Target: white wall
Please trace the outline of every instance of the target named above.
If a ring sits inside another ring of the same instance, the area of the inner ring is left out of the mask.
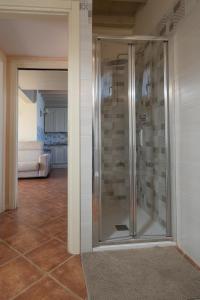
[[[146,35],[153,34],[155,28],[158,24],[164,15],[170,10],[172,6],[175,2],[175,0],[148,0],[147,4],[141,9],[137,15],[135,20],[135,24],[133,32],[136,35]]]
[[[29,101],[19,93],[18,102],[18,140],[21,141],[36,141],[37,139],[37,104],[30,101]]]
[[[172,185],[176,191],[175,198],[176,203],[172,203],[174,210],[177,206],[176,214],[177,222],[177,242],[181,249],[191,257],[195,261],[200,265],[200,20],[200,2],[196,0],[185,0],[187,16],[178,25],[175,35],[169,38],[170,52],[170,76],[171,87],[175,86],[174,98],[170,99],[170,103],[171,121],[175,121],[171,128],[171,140],[174,142],[172,147],[176,154],[172,153],[172,170],[175,176],[172,182]],[[171,0],[149,0],[147,4],[139,13],[136,18],[136,25],[134,31],[135,34],[153,34],[157,25],[165,14],[168,13],[172,6],[177,1]],[[170,89],[170,96],[174,93]]]
[[[4,62],[0,61],[0,140],[1,138],[0,147],[0,197],[2,196],[3,186],[3,157],[2,155],[4,151],[3,152],[3,147],[4,143],[2,142],[4,135],[4,113],[3,115],[4,110],[4,106],[3,89],[3,63]],[[0,213],[4,210],[3,207],[3,200],[2,202],[0,198]]]
[[[43,98],[39,92],[37,92],[37,140],[43,141],[44,135],[44,109],[45,107]]]
[[[68,71],[62,71],[64,70],[59,71],[51,70],[46,71],[40,70],[20,70],[18,78],[20,88],[26,90],[56,90],[65,91],[67,90],[68,80]]]
[[[200,2],[194,8],[191,14],[179,24],[175,37],[175,66],[176,102],[176,109],[177,131],[176,137],[177,143],[177,203],[178,207],[177,232],[178,243],[182,249],[198,263],[200,264]]]
[[[20,17],[7,16],[1,17],[0,22],[0,49],[1,49],[10,56],[13,55],[23,56],[54,57],[54,58],[67,57],[68,36],[66,28],[67,28],[67,16],[50,16],[38,14],[35,16],[32,14],[21,14]],[[13,30],[15,33],[10,39],[10,34]],[[9,1],[10,8],[12,6],[11,1]],[[15,1],[19,3],[19,0]]]

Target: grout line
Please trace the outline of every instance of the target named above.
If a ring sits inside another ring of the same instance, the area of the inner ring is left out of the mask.
[[[53,237],[49,237],[49,239],[45,241],[40,243],[39,245],[32,248],[27,251],[24,251],[26,252],[17,249],[16,246],[12,246],[7,240],[3,240],[6,245],[13,250],[14,250],[18,253],[23,256],[28,254],[30,252],[49,242],[49,241],[53,239]]]
[[[77,298],[77,299],[82,300],[82,298],[70,289],[64,285],[58,280],[49,273],[48,276],[53,280],[61,287],[66,291],[70,293]]]
[[[63,243],[67,249],[67,243],[68,242],[64,241],[55,235],[56,236],[53,236],[55,239]],[[59,234],[59,233],[58,232],[58,234]],[[66,234],[67,236],[67,233]]]
[[[55,281],[58,285],[65,289],[65,291],[69,292],[78,299],[82,299],[75,293],[72,290],[65,286],[55,278],[51,274],[53,271],[60,267],[74,257],[76,255],[71,255],[70,257],[63,261],[55,267],[49,271],[45,271],[41,269],[41,268],[28,258],[26,256],[22,255],[21,255],[26,261],[38,269],[42,274],[40,278],[32,283],[22,290],[16,295],[12,298],[10,299],[12,300],[16,299],[19,295],[23,293],[30,288],[36,284],[43,279],[43,278],[48,277]],[[18,257],[20,257],[19,255]]]
[[[52,240],[53,240],[53,237],[48,237],[50,238],[39,245],[29,250],[22,253],[24,256],[28,255],[28,254],[37,249],[46,244]]]
[[[9,300],[13,300],[16,299],[19,295],[23,293],[44,278],[47,277],[51,278],[53,280],[61,287],[66,291],[69,292],[78,299],[81,300],[79,299],[83,300],[79,296],[70,289],[64,285],[58,280],[51,275],[52,272],[63,265],[75,256],[76,255],[72,255],[63,261],[54,268],[48,271],[45,271],[42,269],[36,264],[31,260],[17,250],[16,252],[19,252],[19,256],[15,257],[14,259],[15,259],[22,257],[23,258],[29,263],[37,269],[41,273],[41,277],[37,280],[33,282],[25,288],[12,298]],[[9,246],[6,241],[2,241],[5,245]],[[7,262],[7,263],[13,260],[13,258]],[[11,245],[10,248],[10,249],[14,249]]]
[[[44,279],[46,275],[45,274],[37,280],[32,283],[25,288],[19,292],[13,297],[9,300],[13,300],[17,298],[17,297],[25,292],[30,288],[38,283]]]
[[[38,265],[37,265],[29,259],[22,253],[16,249],[14,248],[5,241],[4,242],[8,247],[9,245],[11,249],[16,251],[19,255],[18,258],[22,257],[23,258],[28,262],[30,263],[35,267],[41,272],[41,270],[43,274],[45,272],[41,269],[40,269]]]
[[[5,262],[0,265],[0,269],[1,268],[10,263],[16,259],[20,258],[22,256],[18,255],[16,256],[13,258],[12,258]]]
[[[22,252],[11,245],[5,240],[0,238],[0,242],[1,242],[12,250],[16,253],[15,257],[10,259],[6,262],[1,265],[2,266],[6,265],[12,261],[17,259],[22,258],[28,263],[35,267],[40,273],[41,277],[33,282],[13,296],[10,300],[14,300],[20,295],[22,294],[45,278],[49,278],[52,280],[67,292],[74,296],[78,300],[84,300],[72,290],[63,284],[57,279],[52,275],[53,272],[73,258],[75,255],[68,253],[71,255],[55,267],[48,271],[43,270],[36,264],[30,259],[27,256],[29,253],[41,247],[52,240],[56,240],[64,245],[67,251],[67,242],[62,240],[58,236],[54,235],[50,235],[45,232],[41,227],[50,223],[57,220],[58,222],[62,223],[67,221],[67,215],[68,207],[65,200],[63,208],[63,201],[61,206],[58,206],[58,210],[62,210],[62,213],[55,216],[50,216],[48,215],[48,210],[51,211],[51,208],[47,209],[44,209],[38,206],[34,207],[35,206],[27,206],[27,203],[24,202],[24,207],[23,205],[18,208],[18,210],[10,210],[4,213],[8,216],[9,222],[13,222],[17,221],[20,226],[24,226],[26,232],[26,228],[34,230],[44,235],[48,235],[47,241],[43,242],[37,246],[30,249],[28,251]],[[33,225],[28,222],[28,217],[31,213],[31,211],[36,214],[40,212],[47,213],[49,219],[43,223],[39,225]],[[21,218],[18,214],[20,209],[25,209],[23,218],[23,212]],[[14,233],[9,237],[14,237],[18,233]],[[50,203],[53,201],[46,201]],[[59,232],[55,234],[59,234]]]
[[[1,264],[0,263],[0,268],[1,268],[15,260],[21,257],[20,255],[17,255],[13,258],[12,258],[5,262]]]
[[[54,268],[48,271],[46,271],[41,268],[29,258],[25,255],[22,254],[22,257],[38,269],[38,270],[47,275],[55,269],[66,262],[71,258],[71,256],[65,260],[63,261]],[[45,242],[44,244],[46,244]]]
[[[65,264],[67,262],[74,257],[76,256],[74,255],[72,255],[52,269],[48,271],[45,271],[43,270],[36,264],[22,253],[20,253],[17,249],[17,251],[5,241],[3,239],[3,243],[7,245],[10,249],[14,250],[19,253],[19,256],[15,257],[14,259],[22,257],[23,258],[29,263],[34,266],[37,270],[41,272],[41,276],[40,278],[29,285],[24,289],[22,290],[16,295],[12,298],[9,300],[13,300],[17,298],[16,297],[23,293],[41,280],[46,276],[50,278],[55,281],[58,285],[65,289],[65,291],[69,292],[78,299],[81,300],[79,299],[83,300],[79,296],[70,289],[64,285],[52,275],[50,274],[58,268]],[[11,261],[10,259],[9,262]]]
[[[5,245],[18,255],[14,256],[16,257],[10,259],[4,263],[0,265],[0,267],[2,267],[14,260],[17,259],[22,256],[22,253],[21,253],[6,242],[5,240],[1,239],[0,238],[0,242]]]
[[[43,270],[36,264],[30,259],[24,255],[22,255],[23,258],[32,265],[39,271],[44,275],[46,274],[46,271]]]
[[[49,274],[55,271],[55,270],[63,265],[74,257],[76,256],[74,255],[72,255],[58,265],[52,269],[48,272]]]
[[[3,243],[11,249],[19,254],[19,256],[22,256],[23,255],[20,251],[16,249],[12,246],[5,240],[1,240]]]

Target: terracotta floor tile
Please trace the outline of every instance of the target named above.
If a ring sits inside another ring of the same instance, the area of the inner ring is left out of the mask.
[[[14,248],[23,253],[44,270],[48,271],[57,266],[71,256],[66,250],[67,246],[67,172],[63,169],[54,169],[48,178],[42,179],[29,179],[19,180],[18,208],[14,210],[10,210],[0,214],[0,238],[6,240]],[[56,300],[69,299],[73,300],[77,298],[67,292],[55,282],[51,279],[42,279],[37,282],[37,280],[42,274],[31,264],[22,258],[16,257],[17,254],[8,247],[4,246],[0,242],[0,264],[2,263],[0,270],[0,300],[8,300],[19,293],[25,288],[27,290],[16,299],[41,300],[51,299]],[[73,291],[73,282],[66,280],[68,272],[66,269],[65,279]],[[73,278],[81,278],[82,268],[79,275],[74,275],[75,269],[71,273]],[[77,279],[78,286],[81,279]],[[81,292],[76,288],[77,294]],[[48,241],[49,235],[52,239]],[[30,287],[28,286],[32,283],[35,283]],[[80,268],[76,266],[77,271]]]
[[[20,207],[20,208],[16,210],[12,213],[10,213],[10,218],[19,222],[23,222],[24,224],[28,224],[32,226],[40,226],[46,222],[51,220],[52,217],[46,211],[33,207],[23,208],[25,207]],[[57,216],[59,216],[58,214]]]
[[[0,225],[4,224],[8,224],[11,220],[11,218],[9,214],[5,212],[6,213],[1,213],[0,216]]]
[[[85,298],[87,293],[86,292],[84,277],[80,260],[80,256],[75,256],[72,258],[64,264],[56,269],[56,270],[52,272],[52,276],[56,278],[58,280],[64,285],[80,296],[80,297]]]
[[[45,213],[41,211],[37,210],[38,211],[34,210],[29,214],[27,214],[27,215],[24,219],[25,222],[30,225],[36,227],[38,227],[51,220],[51,216],[49,215],[45,212]]]
[[[67,227],[66,223],[58,218],[57,220],[57,218],[39,227],[38,228],[38,229],[47,234],[53,236],[61,232],[66,231],[66,227]]]
[[[51,208],[47,208],[46,211],[48,214],[50,216],[54,218],[60,216],[66,215],[65,209],[66,210],[67,210],[66,207],[55,207],[57,208],[52,207]]]
[[[41,273],[33,266],[24,259],[22,258],[17,258],[17,259],[10,262],[0,267],[0,299],[3,300],[7,300],[14,296],[22,290],[41,277]]]
[[[56,237],[60,240],[67,244],[67,231],[63,232],[61,232],[55,235],[55,237]]]
[[[20,218],[27,215],[27,213],[30,213],[31,211],[30,209],[22,207],[19,208],[7,211],[7,215],[12,219],[15,219],[16,216],[19,216]]]
[[[67,292],[55,282],[51,279],[47,277],[46,277],[34,285],[26,291],[17,297],[16,300],[50,300],[48,299],[55,300],[76,300],[78,299],[71,294],[72,293]]]
[[[12,247],[23,253],[27,252],[39,246],[43,243],[49,240],[49,236],[43,234],[37,230],[31,229],[27,229],[26,231],[19,233],[15,234],[15,235],[10,237],[7,239],[6,240]]]
[[[1,242],[0,243],[0,265],[4,264],[5,263],[11,259],[16,258],[14,257],[18,256],[18,253],[9,248],[9,247]]]
[[[6,239],[11,236],[18,233],[24,232],[28,227],[26,225],[22,224],[21,224],[17,221],[13,221],[13,220],[10,222],[1,224],[0,229],[0,238],[2,239]]]
[[[29,259],[30,259],[42,269],[45,271],[49,271],[65,260],[71,256],[67,251],[66,248],[63,243],[54,239],[50,241],[32,251],[26,255]]]

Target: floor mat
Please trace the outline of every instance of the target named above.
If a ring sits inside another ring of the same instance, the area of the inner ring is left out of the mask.
[[[88,300],[195,300],[200,299],[200,271],[196,268],[185,258],[181,255],[175,247],[154,247],[156,248],[116,251],[111,251],[88,253],[82,255],[82,259],[86,280],[88,291]]]

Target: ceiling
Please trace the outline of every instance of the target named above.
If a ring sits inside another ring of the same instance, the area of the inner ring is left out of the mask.
[[[36,17],[30,16],[22,16],[15,18],[8,16],[0,17],[0,49],[4,51],[8,55],[32,56],[49,57],[63,57],[61,58],[67,57],[67,48],[68,43],[67,26],[68,22],[66,17],[40,16]]]
[[[67,91],[53,91],[41,90],[38,92],[40,92],[46,104],[55,103],[55,102],[58,103],[56,102],[62,103],[66,103],[68,98],[67,93]]]
[[[128,29],[133,28],[134,24],[134,17],[140,8],[141,9],[147,2],[147,0],[94,0],[93,3],[93,26],[96,27],[105,27],[110,28],[108,27],[119,28],[126,28]]]

